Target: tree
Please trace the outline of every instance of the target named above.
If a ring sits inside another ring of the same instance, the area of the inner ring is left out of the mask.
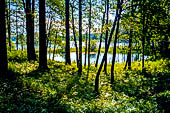
[[[89,15],[89,37],[88,50],[88,73],[89,75],[90,62],[90,46],[91,32],[91,3],[92,5],[91,1],[92,0],[90,0],[90,4],[89,2],[90,6]]]
[[[103,57],[99,68],[95,79],[95,92],[98,93],[100,92],[98,90],[99,86],[99,76],[103,66],[105,59],[107,53],[111,42],[113,33],[115,29],[116,24],[118,15],[118,9],[117,7],[116,12],[115,19],[111,30],[108,42],[106,51],[105,52]],[[117,6],[120,2],[120,0],[118,0]]]
[[[74,7],[73,9],[74,1],[72,6],[71,4],[72,14],[72,26],[74,39],[76,51],[76,56],[77,68],[78,66],[78,52],[77,41],[75,32],[74,19],[74,9],[73,11]]]
[[[5,0],[1,0],[0,13],[0,75],[1,77],[7,75],[8,67],[7,54],[6,39],[6,29],[5,14]]]
[[[17,7],[18,9],[18,4],[16,0],[16,13],[15,11],[16,15],[16,47],[18,51],[18,43],[19,45],[18,39],[19,41],[18,36],[18,13],[17,9],[18,11]]]
[[[47,48],[46,41],[47,37],[46,32],[46,26],[45,19],[46,21],[45,16],[45,0],[40,0],[39,3],[39,37],[40,35],[39,42],[39,68],[44,70],[48,68],[47,65]]]
[[[86,66],[86,61],[87,49],[87,41],[88,35],[86,30],[86,39],[85,46],[86,44],[85,53],[85,62],[84,66]]]
[[[65,64],[71,64],[70,53],[70,43],[69,30],[69,0],[66,0],[65,2],[65,6],[66,20],[66,25],[65,23],[66,27],[66,45],[65,52],[66,52],[65,56],[66,60]]]
[[[119,23],[122,10],[122,6],[121,6],[123,2],[123,0],[121,0],[121,4],[118,0],[118,9],[120,9],[119,12],[117,24],[117,29],[116,30],[114,43],[113,54],[112,62],[111,71],[111,84],[113,84],[114,80],[114,67],[116,55],[116,45],[118,37],[119,29]]]
[[[34,18],[35,6],[35,2],[36,1],[32,0],[32,10],[31,7],[31,0],[26,0],[26,7],[24,1],[24,0],[23,1],[24,7],[26,14],[26,24],[27,40],[27,56],[28,60],[36,60],[36,57],[34,45]]]
[[[82,0],[79,0],[79,67],[78,65],[79,69],[78,71],[80,76],[82,73]]]
[[[10,8],[11,4],[10,0],[9,0],[7,14],[7,18],[8,32],[8,37],[9,49],[11,52],[11,28],[10,23],[11,25],[11,20],[10,11],[11,13]]]
[[[109,0],[107,0],[107,8],[106,13],[107,17],[106,22],[107,27],[106,31],[105,44],[105,52],[107,50],[107,46],[108,38],[108,27],[109,13]],[[104,70],[107,75],[107,55],[106,53],[105,59],[105,63]]]
[[[142,6],[143,10],[143,24],[142,22],[143,27],[142,34],[143,32],[142,39],[142,48],[143,52],[142,59],[142,69],[144,72],[144,59],[145,45],[145,31],[146,33],[145,24],[145,9],[144,4],[145,6],[145,0],[143,0],[143,8]]]
[[[105,6],[105,10],[103,14],[102,26],[101,31],[100,40],[98,52],[97,56],[96,61],[95,67],[97,67],[98,63],[98,61],[100,53],[101,46],[103,34],[103,29],[105,21],[105,17],[106,9],[106,3]]]

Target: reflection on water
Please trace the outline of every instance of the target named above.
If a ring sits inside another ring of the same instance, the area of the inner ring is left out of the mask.
[[[116,54],[116,62],[122,63],[120,62],[126,62],[127,56],[127,54],[123,54],[120,53]],[[64,62],[65,60],[65,54],[62,55],[64,56],[62,56],[58,54],[56,55],[55,56],[54,60]],[[132,61],[142,60],[142,56],[138,54],[133,54],[131,55]],[[95,64],[97,56],[97,54],[90,54],[90,62],[91,64]],[[70,54],[71,60],[72,62],[76,62],[76,52],[71,52]],[[110,63],[112,62],[112,57],[113,55],[109,53],[107,55],[107,62]],[[98,63],[100,64],[102,60],[104,53],[101,53],[99,57],[99,59]],[[82,57],[82,62],[84,65],[85,60],[85,55],[83,52]],[[86,63],[88,63],[88,54],[86,57],[87,58]],[[145,60],[147,57],[148,56],[145,56]],[[52,59],[52,54],[51,57]]]

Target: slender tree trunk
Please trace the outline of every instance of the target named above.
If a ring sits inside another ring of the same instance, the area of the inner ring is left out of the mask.
[[[24,29],[25,23],[24,25],[25,22],[23,20],[23,36],[21,40],[22,52],[24,48],[23,39],[24,41]]]
[[[86,30],[86,42],[85,46],[86,44],[85,53],[85,62],[84,66],[86,66],[86,59],[87,55],[86,57],[87,53],[87,41],[88,35]]]
[[[50,24],[49,25],[49,29],[47,26],[48,29],[47,40],[47,49],[48,51],[48,46],[51,36],[52,23],[52,20],[53,16],[49,16],[50,18],[51,19],[47,20],[51,22],[46,25]],[[46,29],[46,31],[47,31],[47,30]]]
[[[29,60],[36,60],[36,57],[34,43],[34,20],[35,6],[35,0],[32,0],[32,6],[31,17],[31,21],[30,25],[31,23],[30,28],[31,26],[30,31],[31,29],[30,33],[31,31],[30,35],[31,33],[30,40],[30,57],[31,59]]]
[[[144,1],[146,0],[143,0],[143,21],[142,25],[143,23],[143,28],[142,33],[143,31],[142,42],[143,53],[142,58],[142,69],[144,72],[144,53],[145,49],[144,51],[145,46],[144,48],[145,44],[145,14]]]
[[[119,25],[120,17],[122,10],[122,6],[121,6],[123,2],[123,0],[121,0],[121,4],[117,3],[120,5],[118,5],[118,9],[120,9],[118,17],[117,26],[115,37],[114,43],[113,56],[112,60],[111,73],[111,84],[113,84],[114,80],[114,67],[116,55],[116,45],[118,37],[119,29]]]
[[[34,11],[34,5],[33,7],[33,11],[31,10],[31,2],[30,0],[26,0],[26,6],[25,10],[26,14],[26,24],[27,38],[27,54],[28,60],[36,60],[35,50],[34,45],[34,15],[33,17]],[[32,4],[33,6],[34,4],[34,3]]]
[[[11,52],[11,25],[10,27],[11,22],[9,21],[11,21],[10,17],[11,19],[10,12],[11,12],[10,9],[10,0],[9,0],[9,4],[8,5],[9,11],[7,11],[7,16],[8,14],[7,20],[8,20],[7,24],[8,22],[8,37],[9,49]]]
[[[71,5],[72,11],[72,23],[73,33],[75,45],[76,51],[76,56],[77,66],[78,68],[78,50],[76,37],[75,32],[74,19],[74,18],[73,5],[72,7]]]
[[[114,32],[117,20],[118,13],[118,9],[116,9],[116,14],[115,18],[112,29],[110,34],[109,39],[107,46],[107,50],[106,50],[102,59],[102,61],[100,65],[99,69],[96,76],[95,83],[95,92],[98,93],[100,92],[98,92],[99,84],[99,76],[103,66],[105,59],[105,57],[108,51],[112,38],[113,32]],[[118,4],[119,2],[121,0],[118,0]]]
[[[127,57],[126,63],[124,69],[125,71],[128,63],[128,54]]]
[[[51,58],[50,59],[51,55],[51,43],[52,45],[51,40],[51,35],[49,39],[50,40],[49,44],[50,42],[49,51],[49,61]]]
[[[47,54],[49,49],[49,58],[50,60],[51,52],[51,33],[52,23],[52,19],[53,17],[51,15],[50,24],[50,25],[47,37]],[[48,42],[50,44],[48,48]]]
[[[47,38],[47,48],[48,50],[49,37],[48,37],[51,27],[50,29],[51,24],[51,20],[52,18],[50,13],[48,17],[48,22],[46,26],[46,31],[48,31]],[[50,19],[49,20],[49,18],[50,18]]]
[[[131,57],[132,43],[132,34],[133,32],[132,25],[130,25],[130,30],[129,43],[129,49],[127,58],[128,64],[128,68],[130,71],[131,67]],[[131,6],[132,4],[131,11],[131,16],[134,17],[134,13],[136,9],[137,8],[133,8],[133,0],[132,2]]]
[[[45,19],[46,21],[45,16],[45,0],[40,0],[39,3],[39,7],[40,5],[39,10],[39,37],[40,35],[39,42],[39,68],[44,70],[45,69],[49,68],[47,66],[47,48],[46,41],[47,37],[46,32],[46,26]]]
[[[7,75],[8,67],[7,53],[6,40],[6,29],[5,14],[5,0],[1,0],[0,13],[0,34],[1,38],[0,39],[0,76],[3,77]]]
[[[27,54],[28,60],[32,59],[30,57],[30,22],[31,24],[30,19],[30,1],[28,0],[26,0],[26,10],[25,8],[26,16],[26,25],[27,39]],[[25,0],[23,0],[23,1],[24,1]]]
[[[101,31],[100,40],[98,52],[95,66],[96,68],[98,64],[99,55],[100,57],[100,52],[102,41],[103,34],[103,30],[105,19],[106,7],[106,3],[105,5],[105,12],[103,14],[102,26]]]
[[[106,13],[107,17],[106,21],[106,25],[108,25],[109,15],[109,0],[107,0],[107,9]],[[107,46],[108,38],[108,26],[106,30],[105,44],[105,52],[107,50]],[[105,59],[105,63],[104,70],[107,75],[107,55],[106,53]]]
[[[78,68],[79,66],[79,71],[78,72],[80,76],[82,73],[82,0],[79,0],[79,64]]]
[[[132,30],[130,30],[129,45],[129,49],[127,57],[128,65],[128,69],[131,69],[131,55],[132,43]]]
[[[69,0],[66,0],[65,2],[66,10],[65,8],[66,18],[66,25],[65,23],[66,27],[66,45],[65,52],[66,52],[65,56],[66,60],[65,64],[70,64],[71,66],[70,52],[70,43],[69,30]]]
[[[89,38],[88,51],[88,73],[89,75],[90,63],[90,46],[91,32],[91,0],[90,0],[90,4],[89,17]]]
[[[18,10],[17,12],[18,4],[16,0],[16,47],[18,51]]]
[[[57,36],[57,31],[56,34],[54,42],[54,46],[53,55],[53,60],[54,60],[56,48],[56,44]]]

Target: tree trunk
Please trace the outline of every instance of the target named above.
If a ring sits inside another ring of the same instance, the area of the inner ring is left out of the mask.
[[[30,58],[32,58],[29,60],[36,60],[36,57],[34,43],[34,20],[35,6],[35,0],[32,0],[32,5],[31,18],[31,23],[30,28],[31,26],[31,30],[30,33],[31,31],[30,35],[31,33],[30,40],[30,56],[31,54]]]
[[[101,46],[103,34],[103,29],[105,21],[105,17],[106,9],[106,3],[105,5],[105,12],[103,14],[102,26],[101,31],[100,40],[98,52],[95,66],[96,68],[98,64],[98,58],[99,60]]]
[[[5,14],[5,0],[1,0],[0,13],[0,37],[1,35],[0,42],[0,76],[3,77],[7,75],[8,67],[7,54],[6,39],[6,29]]]
[[[49,58],[50,60],[51,52],[51,33],[52,23],[52,19],[53,17],[51,15],[50,24],[50,25],[47,37],[47,52],[48,54],[48,50],[49,48]],[[48,47],[48,43],[50,43],[49,47]]]
[[[85,53],[85,62],[84,66],[86,67],[86,59],[87,55],[86,57],[87,53],[87,41],[88,35],[86,30],[86,42],[85,46],[86,44]]]
[[[28,60],[36,60],[35,50],[34,45],[34,16],[33,15],[34,11],[32,11],[31,8],[31,2],[30,4],[31,1],[30,0],[26,0],[26,10],[25,8],[26,14],[26,25],[27,39],[27,54]],[[34,4],[35,3],[32,4],[33,6]],[[33,9],[34,10],[34,6]]]
[[[39,10],[39,37],[40,35],[39,42],[39,68],[44,70],[47,69],[47,50],[46,41],[47,37],[46,32],[46,26],[45,19],[46,21],[45,16],[45,0],[40,0],[39,3],[39,7],[40,5]]]
[[[48,43],[50,43],[49,50],[49,59],[50,61],[51,53],[51,43],[52,45],[51,40],[51,35],[49,38],[50,42]]]
[[[88,51],[88,73],[89,75],[90,63],[90,46],[91,32],[91,0],[90,0],[90,4],[89,17],[89,38]]]
[[[9,4],[8,5],[9,11],[7,11],[8,18],[7,16],[7,18],[8,22],[7,20],[8,26],[8,37],[9,49],[11,52],[11,25],[10,27],[11,22],[9,21],[11,21],[10,16],[11,18],[10,13],[10,0],[9,0]]]
[[[96,76],[95,83],[95,92],[98,93],[100,92],[98,92],[99,84],[99,76],[103,66],[105,59],[105,57],[108,51],[112,38],[113,32],[114,32],[117,20],[118,13],[118,9],[116,9],[116,14],[115,18],[112,29],[110,34],[109,39],[107,46],[107,50],[106,50],[102,59],[102,61],[100,65],[99,69]],[[118,4],[119,2],[121,0],[118,0]]]
[[[143,23],[143,28],[142,33],[143,31],[142,42],[143,53],[142,58],[142,71],[144,71],[144,53],[145,49],[144,51],[145,41],[145,11],[144,4],[144,0],[143,1],[143,21],[142,25]]]
[[[116,55],[116,45],[118,37],[119,29],[119,25],[120,17],[122,10],[122,6],[121,6],[123,2],[123,0],[121,0],[121,4],[118,3],[118,9],[120,9],[118,17],[117,25],[117,29],[116,30],[114,43],[113,56],[112,60],[111,73],[111,84],[113,84],[114,80],[114,67]]]
[[[55,48],[56,50],[56,43],[57,37],[57,33],[56,31],[55,41],[54,39],[54,44],[53,57],[53,61],[55,56],[55,50],[56,52]]]
[[[72,23],[73,33],[75,45],[76,51],[76,56],[77,66],[78,68],[78,50],[76,37],[75,32],[74,19],[74,18],[73,5],[72,7],[71,5],[72,11]]]
[[[65,53],[65,60],[66,58],[65,64],[70,64],[71,66],[70,52],[70,43],[69,30],[69,0],[66,0],[65,2],[66,10],[65,8],[66,18],[66,25],[65,23],[66,27],[66,46],[65,51],[66,55]]]
[[[107,0],[107,9],[106,13],[107,17],[106,21],[106,25],[108,25],[108,24],[109,18],[109,0]],[[106,32],[105,43],[105,52],[107,50],[107,46],[108,38],[108,26],[107,26]],[[104,70],[107,75],[107,55],[106,53],[105,59],[105,63]]]
[[[17,51],[18,49],[18,15],[17,14],[18,14],[17,10],[18,4],[16,0],[16,45]]]
[[[131,55],[132,43],[132,30],[130,30],[129,45],[129,49],[127,57],[128,65],[128,69],[131,69]]]
[[[82,0],[79,0],[79,67],[78,65],[79,69],[78,72],[80,76],[82,73]]]

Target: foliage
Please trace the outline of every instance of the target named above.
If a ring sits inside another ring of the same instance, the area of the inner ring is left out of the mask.
[[[169,98],[169,92],[170,88],[169,84],[170,76],[170,71],[168,66],[170,65],[170,61],[168,60],[146,61],[146,70],[143,75],[141,71],[141,62],[133,62],[132,64],[133,66],[131,71],[123,71],[124,63],[120,64],[116,64],[115,68],[115,82],[112,87],[109,82],[111,78],[103,73],[100,78],[100,95],[96,95],[94,92],[94,82],[95,78],[96,68],[92,66],[90,69],[90,73],[87,80],[87,70],[83,69],[82,77],[78,76],[76,64],[66,65],[60,62],[48,61],[49,70],[43,72],[38,69],[38,63],[33,61],[31,62],[26,61],[24,62],[17,62],[17,60],[11,60],[9,63],[9,67],[13,74],[12,75],[16,74],[18,76],[14,79],[0,79],[0,112],[54,112],[165,112],[169,111],[168,105],[170,101]],[[21,58],[21,56],[16,54],[14,59]],[[108,64],[108,75],[111,66],[112,65]]]

